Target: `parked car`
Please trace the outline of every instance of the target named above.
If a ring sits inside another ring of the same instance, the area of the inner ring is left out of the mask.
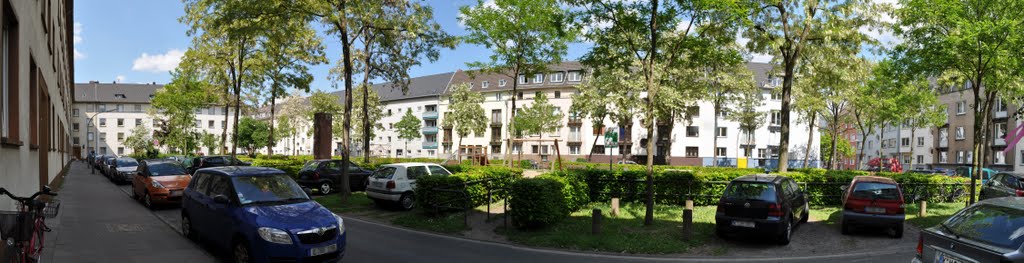
[[[195,171],[199,169],[211,167],[234,166],[249,166],[250,163],[241,161],[237,159],[230,156],[202,156],[193,158],[189,166],[186,166],[186,171],[190,174],[194,175]]]
[[[1024,197],[1024,174],[1000,172],[981,186],[979,197],[981,199],[986,199],[1002,197]]]
[[[970,178],[973,171],[972,167],[966,166],[956,167],[955,175],[957,176]],[[983,184],[988,182],[991,177],[998,172],[994,170],[987,168],[983,168],[981,176],[978,178]]]
[[[297,183],[302,186],[316,190],[321,194],[329,194],[333,192],[335,188],[340,187],[342,166],[342,160],[329,160],[316,160],[308,161],[298,173]],[[350,189],[354,191],[366,190],[366,181],[368,177],[372,172],[349,162],[348,170]]]
[[[895,173],[903,172],[903,167],[899,160],[895,158],[872,158],[867,163],[868,167],[867,171],[880,172],[897,172]]]
[[[793,179],[779,175],[758,174],[739,177],[731,181],[719,200],[715,217],[716,223],[716,234],[722,237],[735,232],[749,232],[774,236],[779,244],[785,245],[790,242],[793,228],[799,223],[807,222],[809,216],[808,201],[805,193]]]
[[[616,163],[618,164],[627,164],[636,165],[637,163],[637,162],[629,160],[621,160]]]
[[[843,202],[840,225],[842,235],[849,235],[854,227],[859,226],[881,227],[893,230],[892,238],[902,238],[905,218],[904,199],[899,184],[890,178],[873,176],[856,176],[848,186],[844,186]]]
[[[263,167],[230,166],[199,169],[185,190],[182,202],[181,219],[182,234],[194,240],[201,239],[217,247],[229,249],[237,262],[337,262],[344,256],[346,247],[346,233],[343,219],[309,198],[308,194],[290,177],[281,170]]]
[[[961,210],[939,225],[922,230],[917,247],[917,254],[911,262],[965,263],[970,262],[1024,262],[1024,214],[1024,198],[1018,197],[1007,197],[983,200]]]
[[[379,205],[390,202],[397,203],[402,209],[411,210],[415,205],[413,192],[416,184],[416,179],[421,176],[430,175],[451,175],[449,171],[440,165],[428,163],[400,163],[384,165],[377,169],[367,180],[366,193],[369,198]]]
[[[105,163],[107,158],[110,157],[115,157],[112,155],[98,155],[98,156],[94,158],[92,165],[97,169],[100,170],[105,176]]]
[[[119,184],[123,183],[126,184],[130,183],[136,173],[139,164],[136,159],[129,157],[121,157],[114,159],[113,164],[111,168],[111,174],[107,177],[115,183]]]
[[[167,159],[175,161],[179,163],[180,164],[181,164],[189,157],[187,157],[183,155],[175,155],[171,156],[168,156]]]
[[[186,173],[184,168],[175,161],[163,159],[153,159],[140,162],[138,172],[132,180],[132,197],[140,201],[147,207],[151,208],[156,204],[173,204],[180,203],[184,190],[191,180],[192,177]]]
[[[103,162],[101,165],[101,169],[104,175],[110,179],[112,180],[111,177],[114,173],[116,171],[114,168],[115,161],[117,157],[116,157],[112,155],[104,157]]]

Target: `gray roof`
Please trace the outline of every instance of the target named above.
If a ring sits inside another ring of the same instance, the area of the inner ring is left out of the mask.
[[[452,72],[443,73],[411,78],[408,87],[408,91],[403,94],[402,89],[391,82],[371,85],[378,94],[382,102],[437,96],[443,93],[452,77],[456,73]],[[337,96],[343,100],[344,96],[344,91],[337,91],[330,94]],[[353,94],[354,100],[357,94]]]
[[[477,70],[467,70],[469,71],[458,70],[452,80],[450,86],[465,83],[472,83],[471,91],[479,91],[510,90],[513,88],[513,81],[515,81],[510,72],[490,73],[484,73]],[[573,71],[585,72],[583,65],[577,61],[565,61],[560,63],[549,65],[545,74],[545,81],[541,83],[532,83],[533,75],[527,76],[531,83],[525,84],[520,84],[516,87],[520,90],[526,90],[550,88],[573,87],[581,83],[579,82],[568,81],[567,75],[563,75],[563,81],[559,82],[551,82],[549,78],[549,74],[555,72],[567,73]],[[499,80],[505,80],[507,84],[503,87],[499,85]],[[488,81],[488,88],[483,88],[483,81]],[[585,79],[585,76],[580,79]]]
[[[746,67],[750,70],[754,77],[755,83],[758,87],[763,87],[770,82],[768,80],[769,75],[773,74],[774,65],[768,63],[752,62],[748,62]]]
[[[155,94],[157,90],[164,86],[161,84],[140,84],[118,83],[105,83],[92,82],[88,83],[75,83],[73,102],[101,102],[124,103],[150,103],[150,96]],[[118,94],[123,94],[125,98],[114,96]]]

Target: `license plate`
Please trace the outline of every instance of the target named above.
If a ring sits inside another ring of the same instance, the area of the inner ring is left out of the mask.
[[[181,196],[182,195],[182,191],[178,190],[174,190],[176,191],[170,191],[170,196],[175,197]]]
[[[329,253],[335,252],[337,250],[337,246],[336,244],[332,244],[327,246],[322,247],[318,247],[310,249],[310,256],[316,256],[323,255]]]
[[[731,225],[734,226],[742,227],[753,228],[755,227],[755,223],[754,222],[744,221],[732,221]]]
[[[374,182],[373,181],[372,186],[376,187],[380,187],[383,186],[383,182]]]
[[[865,210],[868,213],[877,213],[882,214],[880,213],[885,213],[885,208],[877,207],[866,207]]]
[[[938,258],[935,262],[944,263],[967,263],[964,261],[949,255],[942,253],[938,253]]]

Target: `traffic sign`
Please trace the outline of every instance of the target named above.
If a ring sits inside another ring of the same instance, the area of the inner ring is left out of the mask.
[[[605,147],[610,148],[615,148],[617,147],[618,137],[618,133],[611,129],[609,129],[609,130],[605,132]]]

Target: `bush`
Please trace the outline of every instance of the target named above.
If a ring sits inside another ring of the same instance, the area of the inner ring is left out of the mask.
[[[565,218],[569,215],[570,210],[563,193],[564,185],[558,180],[551,178],[529,178],[516,181],[512,186],[510,202],[510,211],[513,224],[517,227],[524,228],[538,228],[556,223]]]
[[[298,160],[290,159],[281,160],[273,159],[253,159],[252,162],[252,166],[265,167],[275,168],[284,171],[288,175],[294,178],[298,177],[298,173],[304,165],[304,162]]]
[[[520,160],[519,163],[519,168],[524,169],[532,169],[534,168],[533,165],[530,160]]]
[[[465,178],[457,176],[428,175],[430,176],[422,176],[416,179],[416,185],[414,190],[416,206],[428,213],[435,214],[450,210],[460,210],[449,208],[450,209],[435,208],[435,205],[439,206],[456,207],[463,207],[468,204],[463,195],[459,192],[437,191],[433,190],[436,188],[446,187],[451,190],[465,190]]]
[[[451,176],[430,176],[417,178],[417,183],[415,191],[418,206],[428,209],[428,212],[435,212],[433,208],[435,204],[453,207],[472,208],[486,204],[490,201],[498,200],[505,197],[512,183],[522,177],[522,170],[496,166],[488,166],[464,172],[452,174]],[[448,190],[453,190],[456,192],[442,191],[435,191],[440,187],[444,187]],[[491,190],[491,200],[488,200],[488,190]],[[465,201],[467,196],[469,200]],[[441,212],[445,210],[437,210]]]
[[[570,212],[578,210],[590,203],[590,200],[588,192],[588,188],[585,182],[574,177],[567,176],[560,172],[556,172],[554,173],[541,175],[538,178],[550,179],[555,180],[563,184],[562,193],[565,199],[567,208]]]

